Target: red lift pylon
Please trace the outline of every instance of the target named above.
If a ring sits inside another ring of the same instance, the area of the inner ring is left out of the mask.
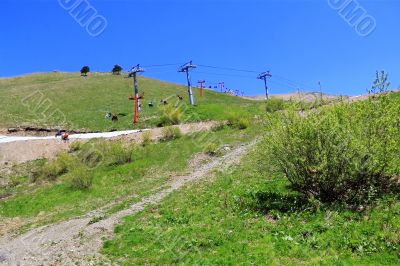
[[[203,84],[206,82],[204,80],[201,80],[197,82],[200,84],[200,95],[202,98],[203,94]]]
[[[130,96],[129,99],[133,101],[134,101],[134,120],[133,120],[136,125],[139,121],[139,108],[140,100],[143,99],[143,95],[138,96],[134,95],[136,96]]]
[[[129,73],[128,77],[132,77],[133,79],[135,95],[134,96],[130,96],[129,99],[134,101],[134,116],[133,121],[136,125],[139,121],[139,113],[140,99],[144,98],[143,97],[143,95],[139,96],[137,80],[137,73],[144,72],[144,69],[140,68],[139,63],[138,65],[132,68]]]

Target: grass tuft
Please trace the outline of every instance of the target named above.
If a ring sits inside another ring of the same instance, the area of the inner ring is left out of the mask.
[[[162,129],[162,140],[166,141],[168,140],[172,140],[180,138],[182,135],[181,130],[177,127],[169,126]]]
[[[152,135],[151,131],[145,131],[144,133],[143,131],[142,138],[142,146],[146,146],[150,144],[151,144],[152,140]]]
[[[93,175],[87,168],[83,166],[79,166],[74,169],[69,173],[70,183],[70,184],[73,189],[82,190],[88,190],[91,186],[93,182]]]

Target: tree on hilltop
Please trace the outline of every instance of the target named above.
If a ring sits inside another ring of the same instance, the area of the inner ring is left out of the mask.
[[[90,71],[90,70],[89,66],[83,66],[80,72],[81,74],[81,76],[87,76],[87,73],[91,72]]]
[[[123,68],[119,65],[115,65],[113,69],[112,70],[112,74],[115,75],[120,75],[121,72]]]

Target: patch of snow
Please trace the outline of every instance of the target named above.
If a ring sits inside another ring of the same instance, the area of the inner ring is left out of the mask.
[[[124,135],[127,135],[140,132],[146,131],[149,129],[145,129],[143,130],[134,130],[116,131],[112,132],[96,133],[92,133],[74,134],[69,136],[69,139],[85,139],[106,138],[112,138]],[[3,143],[15,142],[20,141],[43,140],[61,140],[61,138],[59,137],[52,136],[40,137],[18,136],[0,136],[0,144]]]

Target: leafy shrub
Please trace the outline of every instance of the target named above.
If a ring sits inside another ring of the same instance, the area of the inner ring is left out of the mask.
[[[132,154],[134,149],[131,145],[125,146],[120,142],[111,142],[109,148],[109,152],[107,153],[106,154],[108,165],[112,165],[117,166],[115,165],[120,165],[132,162]]]
[[[248,119],[244,118],[240,118],[237,124],[237,127],[240,129],[246,129],[248,127],[250,123]]]
[[[162,139],[165,140],[171,140],[179,138],[182,136],[181,130],[177,127],[176,127],[169,126],[162,129]]]
[[[219,145],[218,145],[215,143],[210,143],[206,146],[205,151],[206,153],[212,156],[215,156],[220,154],[220,149]]]
[[[83,146],[82,142],[79,141],[76,141],[72,142],[69,146],[69,150],[71,153],[74,152],[78,151],[82,149],[82,144]]]
[[[56,162],[50,162],[46,164],[45,164],[41,171],[40,175],[41,179],[44,179],[53,181],[62,173],[62,169],[60,168]]]
[[[243,117],[238,114],[231,114],[230,116],[229,114],[227,125],[233,128],[244,129],[246,129],[249,125],[250,124],[249,120],[245,117]]]
[[[66,173],[67,171],[75,166],[77,162],[75,157],[65,152],[64,152],[60,154],[59,154],[56,160],[56,161],[61,169]]]
[[[212,126],[211,130],[215,132],[220,131],[226,128],[224,127],[226,126],[224,122],[218,122],[218,123]]]
[[[35,160],[31,167],[30,173],[31,181],[34,182],[38,181],[41,177],[42,171],[43,168],[46,163],[46,160],[42,159],[38,159],[40,160]]]
[[[79,166],[74,169],[69,173],[70,179],[70,184],[72,188],[80,190],[86,190],[90,188],[93,182],[93,175],[87,168],[83,166]]]
[[[179,107],[175,107],[171,104],[167,104],[169,105],[162,106],[160,109],[160,121],[158,125],[161,126],[163,126],[176,125],[180,123],[182,119],[182,111]]]
[[[315,112],[310,112],[306,117],[302,117],[295,113],[282,114],[280,119],[274,123],[271,116],[271,133],[266,139],[266,148],[269,152],[269,160],[275,163],[276,169],[284,174],[290,182],[293,189],[311,198],[315,198],[324,202],[342,202],[350,204],[359,204],[367,202],[394,188],[390,180],[394,176],[400,173],[399,155],[400,151],[400,126],[399,118],[400,102],[393,97],[387,96],[371,97],[368,101],[352,104],[341,103],[332,107],[326,107]]]
[[[103,165],[108,166],[115,166],[124,164],[132,162],[133,153],[135,149],[134,145],[126,145],[120,141],[98,140],[84,144],[78,154],[76,154],[80,161],[86,166],[90,168],[95,168]]]
[[[285,102],[283,99],[275,98],[271,98],[267,100],[266,105],[266,112],[271,113],[278,111],[284,110],[285,108]]]
[[[101,141],[103,142],[98,142],[98,145],[93,145],[92,143],[87,145],[84,145],[77,155],[78,160],[81,162],[85,165],[90,168],[95,168],[99,166],[104,162],[105,158],[104,153],[106,145],[105,142]]]
[[[142,138],[142,146],[146,146],[150,144],[152,141],[152,135],[151,131],[145,131],[144,133],[143,131]]]
[[[34,174],[34,181],[38,181],[36,180],[41,179],[52,181],[56,180],[60,175],[66,174],[74,163],[74,159],[70,155],[66,153],[61,153],[55,160],[48,162],[43,165],[38,169],[37,173]]]
[[[19,185],[24,183],[25,179],[25,177],[19,176],[11,176],[9,179],[9,184],[6,186],[13,187],[11,188],[15,187],[19,186]]]

